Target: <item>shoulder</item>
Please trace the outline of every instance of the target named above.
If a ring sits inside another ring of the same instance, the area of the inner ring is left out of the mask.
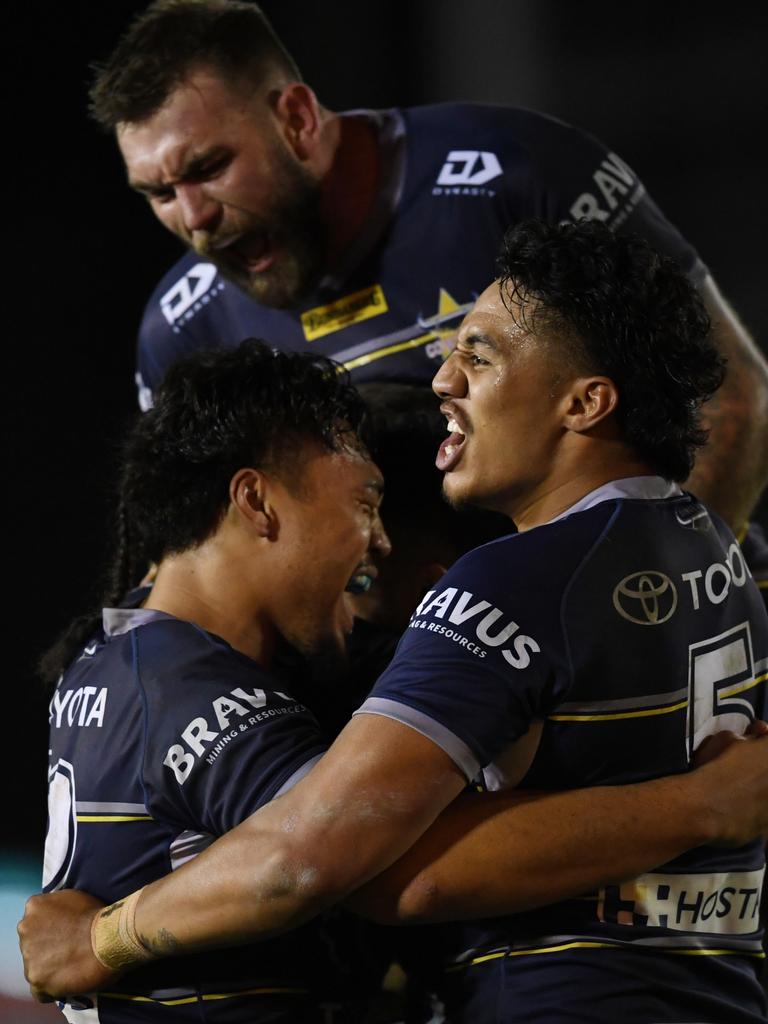
[[[159,816],[189,815],[205,823],[205,828],[217,834],[232,827],[310,766],[326,747],[315,717],[263,668],[216,637],[185,621],[158,620],[133,631],[135,673],[146,707],[147,723],[143,778]]]
[[[471,580],[483,580],[503,587],[506,592],[517,587],[516,581],[543,575],[568,578],[609,526],[617,513],[617,502],[606,501],[588,510],[536,528],[497,539],[472,550],[460,558],[442,579],[441,583],[457,585]]]
[[[199,691],[206,693],[221,689],[223,684],[245,680],[258,682],[271,687],[271,677],[255,662],[241,654],[224,641],[190,622],[168,617],[150,622],[133,630],[126,636],[132,644],[137,672],[144,688],[164,694],[172,687],[174,702],[181,703],[190,698],[186,695]]]
[[[415,130],[449,134],[470,131],[478,134],[498,132],[519,132],[521,136],[528,137],[538,132],[556,134],[583,133],[552,116],[525,108],[465,102],[461,103],[445,103],[408,108],[402,112],[407,127]]]

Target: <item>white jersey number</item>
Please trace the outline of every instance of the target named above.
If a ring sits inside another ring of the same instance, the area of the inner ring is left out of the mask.
[[[747,699],[739,695],[755,685],[754,662],[749,623],[745,622],[719,635],[690,645],[688,669],[689,700],[688,715],[688,753],[689,759],[706,737],[724,730],[741,733],[755,717],[754,709]]]
[[[65,887],[75,848],[77,832],[76,801],[74,772],[72,764],[60,758],[54,765],[50,766],[48,774],[48,829],[45,842],[42,889],[49,892]]]

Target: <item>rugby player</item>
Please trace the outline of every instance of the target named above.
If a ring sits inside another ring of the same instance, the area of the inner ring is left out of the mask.
[[[441,929],[447,968],[444,990],[451,1021],[556,1020],[608,1021],[765,1021],[765,1003],[755,974],[762,955],[757,906],[764,869],[763,841],[749,839],[765,829],[768,744],[764,736],[730,748],[722,759],[689,771],[702,741],[723,730],[741,731],[766,714],[768,621],[733,534],[680,486],[704,437],[697,410],[722,380],[722,363],[708,339],[708,319],[696,290],[671,264],[636,238],[616,236],[600,224],[526,224],[510,233],[498,280],[485,290],[459,330],[458,344],[434,380],[450,430],[438,456],[450,502],[474,502],[510,516],[520,533],[482,547],[459,560],[418,606],[392,663],[348,727],[306,777],[177,871],[107,908],[81,892],[33,897],[22,933],[29,979],[38,992],[54,995],[106,985],[128,965],[270,935],[301,924],[384,872],[375,887],[352,902],[394,920],[478,919],[456,931]],[[496,817],[472,819],[472,799],[462,803],[447,846],[428,830],[470,780],[479,778],[487,789],[547,792]],[[730,765],[727,800],[718,770],[737,755],[743,763]],[[533,911],[557,885],[568,898]],[[658,857],[638,854],[638,838],[658,844]],[[193,752],[178,746],[177,763],[196,761]],[[583,874],[614,881],[593,890]],[[674,829],[688,827],[685,855]],[[524,912],[489,923],[486,916]]]
[[[343,362],[356,380],[389,379],[429,384],[461,317],[493,276],[494,261],[506,228],[534,216],[554,223],[585,217],[646,238],[655,248],[675,257],[700,290],[711,315],[717,345],[729,361],[727,380],[705,412],[713,431],[688,484],[739,530],[768,478],[768,366],[722,296],[706,266],[653,202],[636,174],[618,156],[588,134],[532,111],[458,103],[401,110],[332,112],[321,104],[256,5],[232,0],[158,0],[137,17],[97,74],[92,93],[92,111],[99,124],[117,138],[131,187],[146,198],[153,213],[188,249],[150,297],[139,338],[138,377],[140,398],[145,407],[168,365],[198,347],[237,345],[245,336],[265,337],[282,349],[315,351]]]

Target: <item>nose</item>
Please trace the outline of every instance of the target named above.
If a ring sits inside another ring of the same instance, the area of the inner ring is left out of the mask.
[[[392,545],[378,511],[377,511],[372,525],[370,541],[370,551],[380,558],[386,558],[391,553]]]
[[[465,397],[467,393],[467,379],[460,366],[458,358],[454,350],[440,367],[434,377],[432,383],[432,389],[440,398],[458,398]]]
[[[216,230],[220,222],[222,214],[222,206],[220,202],[208,195],[203,185],[195,183],[182,183],[176,186],[176,197],[177,207],[184,229],[190,237],[196,232],[210,233]]]

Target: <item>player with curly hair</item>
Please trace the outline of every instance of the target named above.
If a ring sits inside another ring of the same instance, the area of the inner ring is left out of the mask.
[[[759,895],[765,868],[763,841],[750,838],[765,828],[767,738],[760,736],[691,772],[703,741],[724,730],[741,733],[767,714],[768,620],[733,534],[678,484],[703,438],[698,410],[722,378],[722,362],[709,337],[709,321],[694,286],[642,241],[613,234],[603,225],[525,223],[508,236],[498,279],[485,290],[461,326],[456,347],[433,381],[450,431],[436,456],[448,500],[495,509],[512,519],[520,532],[476,549],[458,560],[417,607],[393,660],[353,719],[309,774],[179,870],[106,908],[80,892],[33,897],[23,932],[30,980],[51,994],[110,983],[129,964],[265,936],[300,924],[359,889],[351,904],[390,920],[468,920],[424,935],[424,953],[438,954],[444,971],[440,986],[451,1021],[616,1021],[765,1021],[765,1002],[755,973],[762,958]],[[752,829],[722,829],[722,778],[711,773],[735,755],[727,804],[733,813],[752,813]],[[191,770],[205,733],[200,723],[168,755],[180,771]],[[530,799],[494,818],[482,810],[513,787]],[[691,850],[669,834],[681,821],[700,833]],[[489,795],[454,801],[473,779]],[[761,764],[749,772],[743,756],[751,751]],[[657,857],[643,861],[655,839]],[[563,898],[543,895],[562,886]]]

